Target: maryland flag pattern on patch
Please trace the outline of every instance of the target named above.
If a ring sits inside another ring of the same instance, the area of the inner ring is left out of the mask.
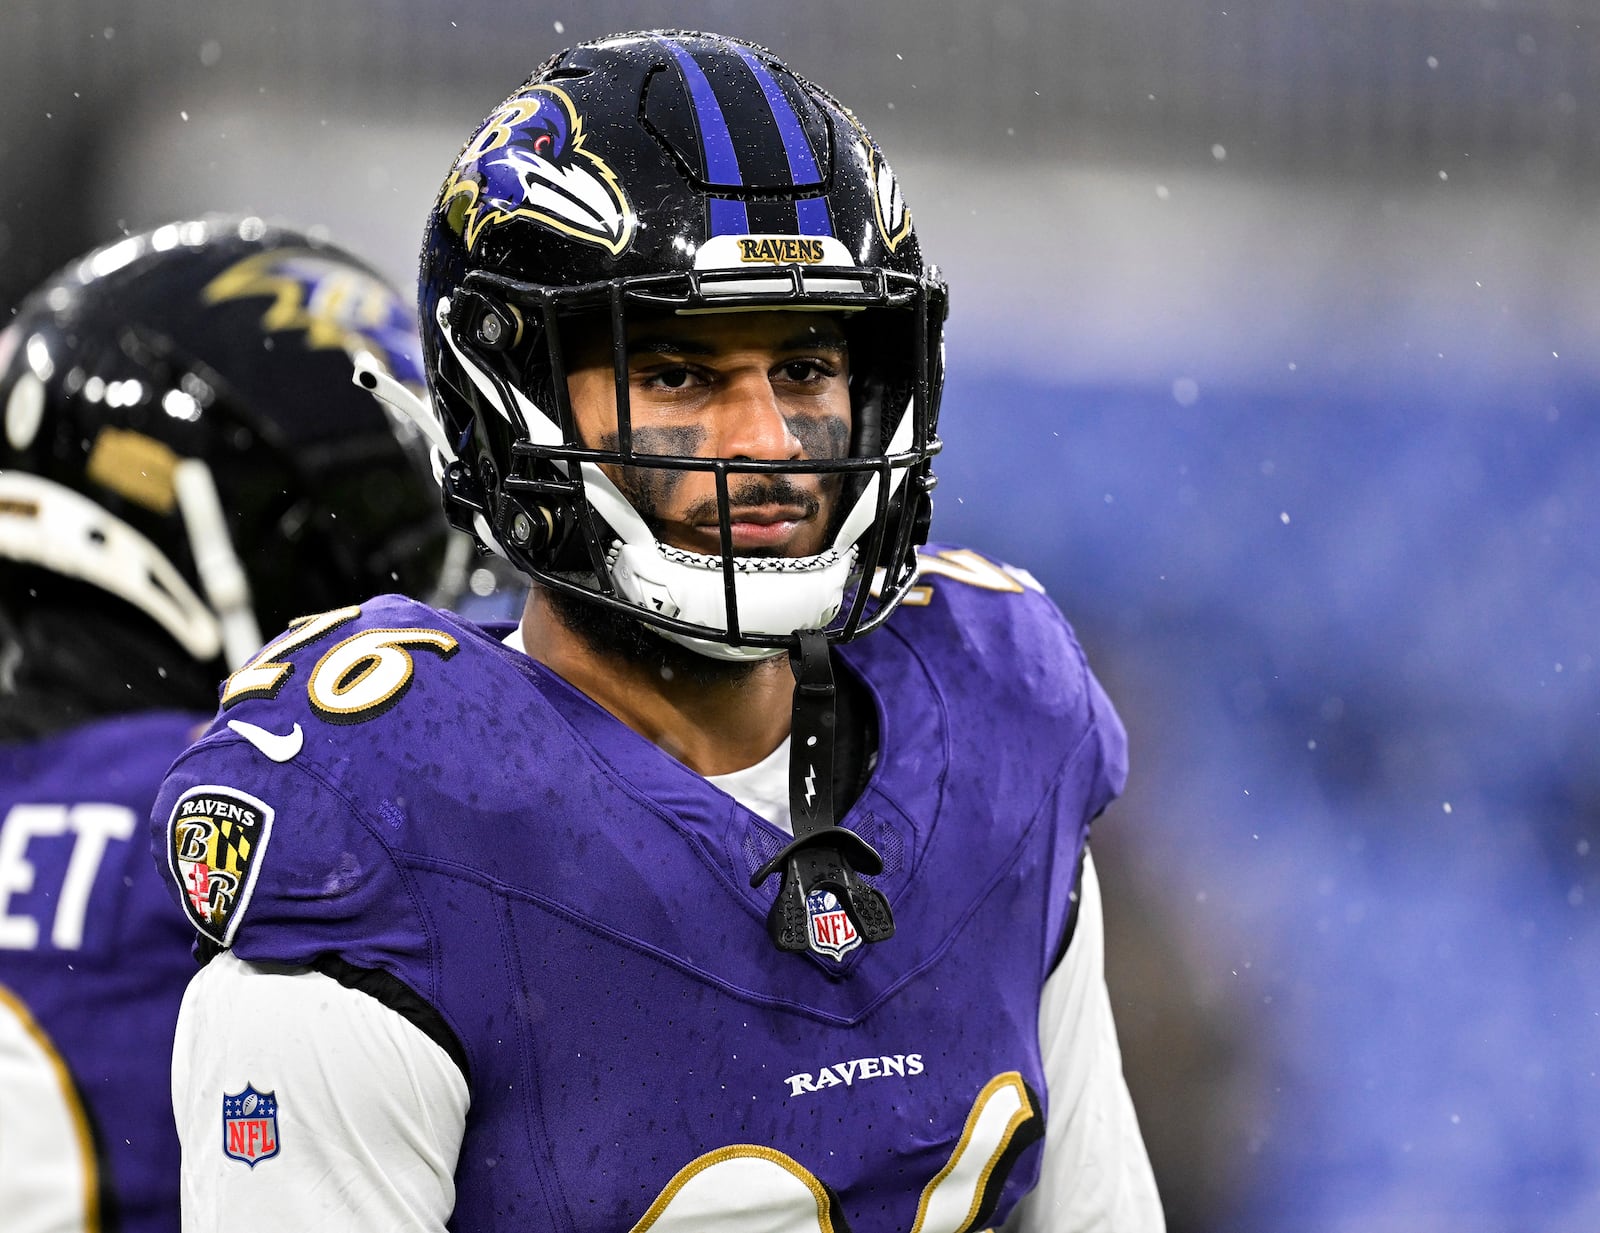
[[[270,835],[274,810],[262,802],[234,788],[208,785],[190,789],[176,802],[167,827],[167,864],[183,895],[185,910],[198,933],[227,948],[248,901],[260,859]]]

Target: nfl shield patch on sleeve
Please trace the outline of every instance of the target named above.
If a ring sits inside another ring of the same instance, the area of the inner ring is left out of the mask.
[[[167,867],[182,893],[185,910],[197,932],[224,947],[229,947],[250,895],[271,830],[273,810],[264,803],[234,788],[210,785],[189,789],[175,804],[167,828]]]
[[[224,1094],[222,1115],[223,1149],[227,1157],[243,1162],[251,1167],[278,1154],[279,1144],[277,1117],[278,1106],[274,1092],[259,1092],[248,1083],[243,1090],[234,1094]]]

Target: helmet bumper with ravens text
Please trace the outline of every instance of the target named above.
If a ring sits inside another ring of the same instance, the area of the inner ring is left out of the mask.
[[[420,314],[438,431],[432,434],[451,518],[541,583],[635,615],[668,637],[716,659],[761,659],[793,647],[797,630],[823,630],[829,641],[846,641],[881,624],[914,579],[916,546],[926,540],[942,372],[943,281],[924,261],[898,184],[873,139],[844,107],[760,48],[722,36],[660,31],[617,36],[559,53],[491,114],[464,147],[431,213],[424,246]],[[628,409],[626,333],[641,315],[814,309],[837,314],[850,350],[852,438],[849,456],[833,459],[725,459],[636,452]],[[744,476],[819,476],[842,493],[825,548],[807,558],[735,555],[728,494]],[[715,482],[721,553],[691,553],[663,543],[607,473],[622,468],[710,472]],[[614,444],[581,441],[567,391],[568,341],[580,319],[610,332],[619,423]]]
[[[293,618],[391,590],[430,597],[440,585],[450,537],[420,433],[352,382],[357,360],[392,382],[422,383],[421,358],[410,306],[375,272],[332,244],[248,217],[175,223],[115,242],[73,262],[29,296],[0,339],[0,565],[46,571],[90,585],[138,609],[198,662],[235,668]]]

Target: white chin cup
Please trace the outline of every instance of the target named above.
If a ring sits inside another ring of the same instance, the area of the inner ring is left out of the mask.
[[[834,549],[808,558],[734,558],[736,603],[741,633],[787,636],[798,629],[821,629],[838,615],[858,550],[853,547],[842,553]],[[728,629],[722,558],[670,548],[653,541],[646,544],[616,543],[610,575],[622,597],[644,610],[718,630]],[[658,634],[708,657],[737,662],[766,659],[785,653],[782,647],[738,646],[659,629]]]
[[[137,530],[77,491],[25,471],[0,471],[0,556],[85,582],[130,603],[155,621],[196,660],[205,663],[223,652],[225,631],[217,616],[155,544]]]

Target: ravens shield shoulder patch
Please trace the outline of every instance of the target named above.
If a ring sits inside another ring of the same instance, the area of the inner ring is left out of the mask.
[[[167,826],[167,865],[179,888],[189,920],[200,934],[223,947],[228,947],[247,903],[271,829],[274,810],[262,802],[234,788],[210,785],[191,788],[177,800]]]

